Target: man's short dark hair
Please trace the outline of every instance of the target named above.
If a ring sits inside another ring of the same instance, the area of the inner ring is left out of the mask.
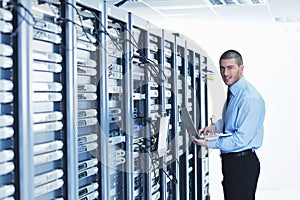
[[[238,51],[234,50],[228,50],[224,52],[221,56],[219,61],[220,63],[221,59],[229,59],[233,58],[237,61],[236,62],[238,65],[239,66],[243,64],[243,60],[241,55]]]

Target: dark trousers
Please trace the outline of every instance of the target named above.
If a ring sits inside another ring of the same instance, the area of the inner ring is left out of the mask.
[[[222,165],[223,181],[222,181],[224,196],[225,200],[255,200],[255,194],[257,186],[257,183],[260,171],[260,163],[258,158],[255,152],[249,154],[240,156],[234,155],[221,155],[222,161]]]

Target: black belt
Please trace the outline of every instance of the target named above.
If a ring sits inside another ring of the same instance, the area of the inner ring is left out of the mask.
[[[249,149],[239,152],[224,153],[222,154],[221,155],[222,158],[237,157],[241,157],[255,153],[255,151],[251,149]]]

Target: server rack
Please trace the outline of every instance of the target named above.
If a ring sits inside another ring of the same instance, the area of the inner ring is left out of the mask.
[[[132,121],[132,146],[133,144],[132,155],[133,162],[132,171],[128,173],[132,177],[134,185],[133,186],[133,199],[137,200],[140,199],[146,199],[146,189],[147,191],[146,182],[146,174],[150,166],[149,163],[142,163],[149,158],[149,149],[146,147],[147,141],[146,133],[147,129],[147,123],[146,112],[147,108],[146,93],[146,80],[147,80],[145,64],[146,57],[145,56],[145,41],[146,31],[142,29],[143,25],[143,21],[129,13],[130,28],[130,57],[132,61],[130,65],[131,67],[131,73],[132,92],[130,93],[131,97],[130,96],[132,108],[130,109]],[[139,20],[141,21],[138,26],[136,25]]]
[[[177,106],[176,104],[177,109],[175,113],[179,113],[181,109],[185,106],[185,90],[186,70],[187,66],[186,65],[186,47],[185,40],[180,34],[176,34],[175,41],[175,48],[176,58],[175,56],[176,62],[175,73],[177,88],[176,94],[177,98]],[[186,158],[185,154],[187,145],[187,137],[185,129],[184,130],[181,117],[179,114],[178,120],[176,125],[178,129],[176,133],[175,132],[178,142],[177,148],[178,154],[178,159],[180,164],[179,171],[179,185],[183,185],[185,187],[180,187],[180,198],[187,199],[188,185],[187,167]]]
[[[64,149],[66,133],[64,128],[63,121],[65,111],[65,95],[63,92],[63,85],[65,85],[65,79],[62,65],[63,57],[62,52],[63,48],[62,43],[62,30],[61,25],[56,23],[57,19],[62,17],[62,7],[60,2],[52,3],[41,3],[37,1],[32,1],[32,12],[34,21],[31,38],[27,38],[32,41],[32,63],[28,69],[32,74],[32,86],[31,90],[32,94],[32,123],[33,144],[34,190],[34,196],[36,199],[55,198],[61,198],[66,191],[64,179],[66,160],[64,157],[66,156]],[[51,67],[56,68],[53,71]]]
[[[0,195],[14,199],[182,199],[204,199],[209,197],[208,170],[208,149],[192,146],[181,121],[180,112],[182,107],[187,105],[195,122],[201,121],[201,126],[207,123],[207,87],[203,82],[201,71],[207,64],[207,57],[194,42],[168,30],[163,30],[140,18],[117,8],[108,6],[105,1],[45,0],[27,0],[11,1],[1,1],[0,22],[1,27],[0,76],[1,83],[0,122],[0,166],[4,169],[0,175]],[[170,116],[168,131],[168,149],[162,153],[157,151],[159,119],[165,116]],[[196,97],[201,104],[199,116],[196,106]],[[202,158],[198,159],[197,151],[201,150]],[[198,194],[199,187],[203,187],[202,194]]]
[[[161,110],[164,115],[169,117],[169,121],[167,133],[167,143],[166,150],[163,155],[161,159],[160,173],[161,185],[161,199],[168,199],[170,198],[169,194],[171,190],[170,188],[173,184],[177,184],[177,180],[173,172],[172,168],[171,163],[174,162],[172,147],[171,143],[173,138],[172,119],[173,114],[172,111],[172,104],[173,96],[171,80],[172,74],[172,67],[173,63],[172,58],[174,58],[173,54],[174,50],[173,49],[174,45],[166,41],[167,34],[163,29],[162,33],[161,52],[161,69],[163,73],[161,76],[161,81],[160,85],[161,91],[160,95],[161,97]]]
[[[76,105],[77,137],[77,150],[78,162],[77,166],[78,182],[78,199],[94,199],[99,197],[99,173],[100,171],[98,163],[100,159],[99,143],[100,139],[99,123],[98,116],[99,106],[98,102],[101,97],[98,89],[100,68],[103,67],[100,65],[101,49],[101,42],[98,37],[99,30],[102,24],[101,17],[101,12],[90,7],[78,3],[72,7],[75,11],[75,18],[76,42],[75,57],[77,65],[74,66],[76,84],[74,88],[75,91]]]
[[[65,181],[65,153],[64,149],[66,133],[63,124],[65,110],[65,102],[62,100],[65,95],[63,85],[65,85],[64,72],[62,69],[62,39],[61,26],[55,21],[61,14],[61,4],[41,4],[35,1],[19,2],[10,2],[10,8],[14,10],[16,16],[14,34],[16,37],[14,49],[17,51],[17,61],[15,66],[18,72],[16,77],[16,99],[18,106],[18,116],[16,122],[16,131],[18,146],[15,150],[19,152],[17,161],[16,182],[18,190],[14,197],[18,199],[25,199],[60,198],[65,192],[64,179]],[[43,6],[44,12],[39,11]],[[50,13],[49,11],[48,7],[52,7]]]
[[[126,134],[127,126],[128,112],[124,111],[127,104],[125,104],[125,95],[129,91],[126,87],[127,79],[125,79],[125,73],[128,67],[127,50],[127,39],[128,13],[117,11],[112,8],[105,14],[106,20],[106,47],[105,51],[106,61],[105,69],[107,72],[106,80],[107,78],[107,108],[108,106],[107,114],[109,117],[107,123],[108,129],[106,133],[109,140],[108,147],[106,151],[107,155],[108,175],[108,189],[109,199],[124,199],[126,194],[126,176],[125,175],[127,157],[126,152],[127,139]],[[131,188],[128,184],[127,187]]]
[[[200,46],[199,46],[192,41],[187,38],[187,67],[188,65],[187,74],[187,82],[186,89],[190,91],[187,96],[187,103],[186,105],[190,107],[190,115],[193,120],[196,127],[199,128],[203,127],[207,121],[207,113],[205,109],[207,106],[207,86],[204,82],[202,75],[202,68],[205,67],[201,63],[201,56],[205,59],[204,53]],[[188,149],[189,159],[187,159],[189,169],[193,168],[189,176],[190,177],[189,184],[190,185],[189,192],[190,190],[189,199],[207,199],[208,197],[201,192],[200,194],[197,189],[203,185],[197,181],[198,177],[206,173],[208,169],[208,152],[201,156],[201,150],[208,150],[205,148],[201,148],[194,144],[190,144]],[[190,92],[193,95],[189,95]]]
[[[144,172],[144,168],[141,162],[145,157],[143,153],[144,151],[143,147],[144,143],[145,129],[146,122],[145,117],[145,94],[144,87],[145,75],[144,70],[141,65],[142,64],[138,57],[141,57],[139,50],[139,38],[143,36],[143,33],[139,30],[133,27],[131,21],[130,27],[130,31],[132,35],[131,40],[132,44],[131,51],[132,62],[131,66],[132,80],[132,88],[133,90],[130,94],[132,95],[131,99],[132,106],[131,108],[133,124],[132,125],[132,138],[133,144],[132,154],[133,162],[132,171],[133,181],[134,179],[133,195],[134,199],[143,199],[144,189],[145,189],[144,185],[145,179]]]
[[[191,99],[193,107],[193,111],[191,114],[191,116],[193,120],[196,127],[198,127],[199,122],[199,118],[198,117],[200,114],[199,103],[197,97],[197,93],[199,89],[198,85],[199,81],[200,73],[200,55],[198,51],[197,53],[198,46],[194,46],[192,43],[190,46],[188,42],[189,56],[189,66],[193,68],[192,73],[193,73],[192,78],[192,85],[191,85],[193,92],[193,98]],[[197,181],[198,172],[199,164],[201,159],[198,158],[198,149],[197,145],[193,144],[191,144],[190,148],[190,152],[193,156],[193,158],[189,161],[190,167],[191,165],[194,169],[191,175],[191,179],[193,187],[192,188],[192,195],[191,199],[198,199],[200,195],[199,196],[197,188],[199,187],[199,183]]]
[[[163,158],[158,150],[157,147],[159,136],[159,129],[160,123],[159,119],[164,115],[164,106],[162,103],[163,97],[162,99],[163,92],[161,82],[162,84],[162,76],[164,75],[161,70],[162,58],[161,44],[162,40],[162,30],[152,26],[153,27],[149,27],[148,32],[146,39],[145,56],[147,56],[146,73],[146,81],[147,79],[146,88],[146,94],[148,94],[146,98],[149,109],[147,119],[149,116],[150,123],[149,129],[150,135],[146,135],[150,138],[150,151],[152,156],[150,158],[151,163],[150,165],[152,168],[148,175],[151,185],[149,193],[151,199],[157,200],[162,198],[162,190],[164,182],[164,177],[163,173],[160,174],[161,170],[161,166],[163,163]]]
[[[166,191],[168,191],[166,199],[179,199],[180,192],[179,187],[178,181],[179,177],[179,167],[180,167],[178,151],[178,127],[177,123],[179,119],[178,109],[177,106],[178,102],[177,95],[177,77],[178,77],[176,61],[176,53],[175,34],[169,30],[163,30],[164,36],[164,66],[163,64],[166,79],[164,83],[165,89],[165,95],[166,111],[170,117],[169,131],[168,140],[168,153],[166,157],[168,178],[167,179]]]
[[[195,59],[191,41],[190,40],[186,40],[186,50],[187,54],[186,63],[185,89],[185,105],[190,113],[191,117],[195,124],[195,113],[198,113],[196,107],[197,109],[197,103],[195,100],[196,95],[195,93],[194,86],[195,88],[195,83],[194,79],[196,70],[195,69],[195,62],[194,64]],[[196,199],[197,194],[196,191],[197,186],[196,181],[194,181],[196,177],[197,159],[196,155],[195,150],[196,145],[191,143],[190,139],[189,141],[189,136],[186,134],[187,135],[186,140],[185,158],[187,173],[187,178],[186,180],[188,184],[187,193],[188,200],[189,199]]]
[[[147,199],[159,199],[161,196],[161,183],[159,177],[159,166],[161,161],[156,151],[158,120],[161,115],[160,103],[161,101],[160,95],[161,91],[159,85],[159,81],[161,78],[159,73],[161,61],[161,46],[162,30],[160,29],[156,30],[156,32],[150,33],[152,29],[146,21],[136,16],[131,15],[132,24],[136,24],[132,27],[133,33],[137,39],[137,44],[135,45],[133,59],[135,59],[134,71],[141,72],[144,74],[140,81],[135,80],[135,88],[137,89],[135,94],[142,97],[139,99],[135,99],[135,108],[139,119],[135,118],[137,123],[135,126],[140,126],[144,128],[136,142],[139,151],[145,159],[145,166],[142,166],[143,163],[139,163],[143,172],[140,179],[144,181],[144,185],[143,189],[145,197],[142,192],[136,199],[144,198]]]
[[[203,55],[199,55],[200,59],[200,72],[201,76],[199,79],[200,88],[199,95],[197,95],[198,100],[200,103],[200,121],[199,125],[200,127],[207,126],[208,124],[208,105],[207,107],[208,101],[207,93],[208,91],[207,80],[204,74],[207,70],[208,66],[208,60],[206,55],[202,54]],[[202,147],[198,147],[199,151],[199,155],[198,155],[201,159],[201,164],[197,165],[199,166],[198,175],[198,181],[197,181],[202,189],[201,191],[201,195],[200,199],[205,200],[210,199],[209,190],[209,153],[208,148]]]
[[[13,12],[8,5],[9,1],[0,5],[0,50],[0,120],[0,198],[11,198],[18,193],[19,188],[15,183],[17,182],[16,175],[18,167],[17,165],[17,161],[19,157],[19,152],[15,149],[18,145],[17,126],[16,126],[18,107],[16,84],[17,84],[17,63],[13,63],[13,58],[17,58],[17,53],[14,45],[16,42],[12,34],[14,30],[16,20],[13,16]]]

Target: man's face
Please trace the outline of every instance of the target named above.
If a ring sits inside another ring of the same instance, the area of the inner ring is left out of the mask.
[[[243,75],[243,70],[244,66],[242,65],[238,66],[235,59],[233,58],[229,58],[231,59],[221,59],[220,62],[220,71],[222,78],[224,82],[227,86],[230,86],[239,80]]]

